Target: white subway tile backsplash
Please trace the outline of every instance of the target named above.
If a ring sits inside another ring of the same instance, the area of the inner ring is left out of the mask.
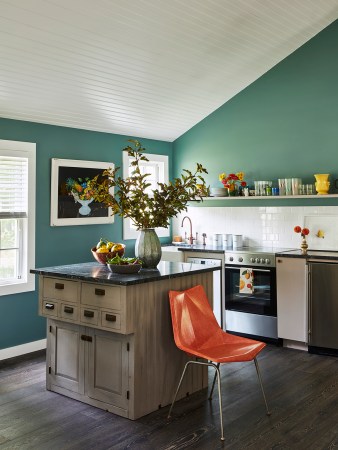
[[[185,231],[189,232],[187,225],[181,228],[181,222],[184,215],[189,215],[193,224],[193,233],[199,232],[199,241],[201,242],[203,232],[207,233],[208,239],[212,239],[212,234],[221,233],[243,234],[250,246],[272,245],[278,247],[285,247],[300,248],[301,236],[293,231],[296,224],[302,227],[306,226],[311,230],[308,238],[309,248],[320,249],[338,250],[338,207],[334,206],[326,207],[313,207],[307,206],[305,207],[208,207],[204,208],[194,207],[189,207],[187,212],[182,213],[173,219],[173,234],[184,236]],[[324,239],[316,238],[317,228],[324,228],[326,233]]]

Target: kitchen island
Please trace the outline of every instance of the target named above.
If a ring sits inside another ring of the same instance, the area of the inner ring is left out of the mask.
[[[170,403],[188,355],[177,349],[173,339],[168,296],[169,290],[184,290],[198,284],[203,285],[211,302],[213,293],[213,272],[221,268],[185,263],[160,262],[157,270],[142,270],[136,275],[119,275],[111,273],[106,266],[95,263],[88,263],[33,269],[32,273],[39,274],[39,314],[47,318],[47,389],[131,419],[136,419]],[[188,373],[180,392],[180,397],[207,387],[207,370],[203,367],[196,367]]]

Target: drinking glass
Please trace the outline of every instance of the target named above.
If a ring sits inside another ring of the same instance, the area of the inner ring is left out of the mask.
[[[279,195],[284,196],[285,194],[285,179],[278,179],[279,191]]]
[[[311,184],[307,184],[306,187],[306,194],[309,195],[313,195],[314,193],[314,186]]]
[[[273,182],[271,181],[267,181],[265,187],[265,195],[267,196],[271,196],[272,194],[272,186]]]
[[[260,181],[260,194],[261,196],[265,196],[267,195],[266,192],[266,186],[268,182],[266,181]]]
[[[299,195],[299,186],[300,186],[302,182],[301,178],[292,178],[292,195]]]
[[[254,181],[255,195],[255,196],[259,196],[260,194],[260,182],[258,181]]]
[[[299,195],[305,195],[307,194],[306,189],[306,185],[302,184],[300,185],[299,186]]]
[[[285,195],[290,196],[288,195],[292,195],[292,179],[290,178],[286,178],[285,181]]]

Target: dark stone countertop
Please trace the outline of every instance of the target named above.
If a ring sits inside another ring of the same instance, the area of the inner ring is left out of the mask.
[[[309,259],[313,260],[317,259],[326,260],[331,260],[338,261],[338,251],[315,250],[308,250],[306,255],[303,255],[300,249],[298,250],[293,250],[282,252],[276,253],[276,257],[297,258]]]
[[[193,244],[192,246],[188,245],[184,245],[180,246],[179,244],[174,246],[177,247],[178,251],[195,252],[219,253],[224,253],[225,251],[230,249],[228,247],[218,246],[214,246],[210,244],[203,245],[201,244]],[[165,250],[166,245],[163,245],[161,250]],[[168,246],[173,246],[172,244],[168,244]]]
[[[40,268],[33,269],[29,272],[36,274],[47,276],[65,278],[77,280],[81,280],[105,284],[123,285],[125,286],[138,284],[179,277],[211,271],[220,270],[220,267],[204,266],[197,264],[178,262],[161,261],[156,269],[141,269],[140,273],[127,275],[125,274],[115,274],[110,271],[107,266],[95,262]]]

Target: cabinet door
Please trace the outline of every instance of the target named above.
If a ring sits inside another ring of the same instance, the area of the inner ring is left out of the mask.
[[[57,386],[64,388],[71,391],[84,394],[84,343],[81,339],[81,331],[85,329],[78,325],[49,320],[49,326],[48,341],[50,360],[50,368],[48,376],[48,383]]]
[[[88,377],[86,381],[86,395],[94,399],[108,403],[121,408],[128,409],[128,379],[129,369],[128,356],[129,354],[127,345],[128,341],[127,336],[89,328],[86,328],[86,334],[92,337],[92,341],[88,343]]]
[[[307,268],[305,258],[282,258],[278,257],[276,270],[277,278],[277,311],[278,337],[301,342],[307,342]]]

